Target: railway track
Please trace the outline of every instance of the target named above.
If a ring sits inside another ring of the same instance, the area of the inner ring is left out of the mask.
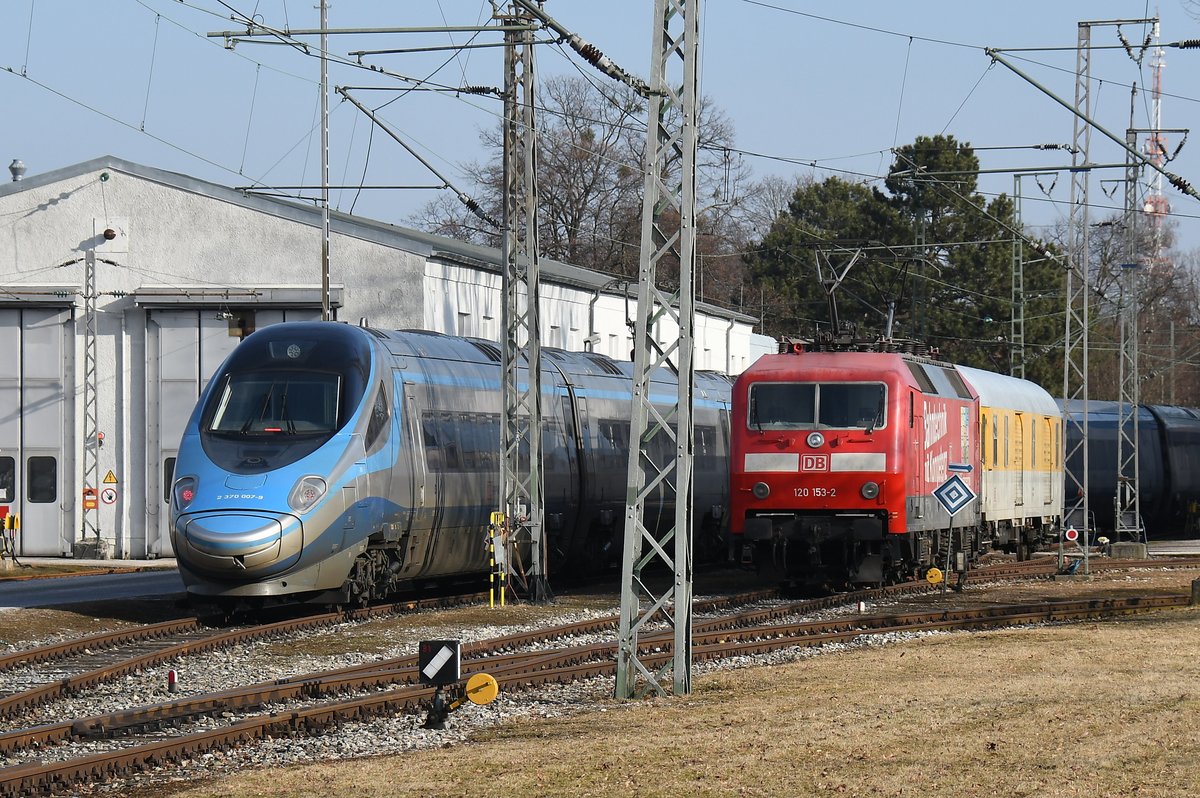
[[[400,602],[349,611],[323,613],[257,625],[228,628],[214,627],[215,621],[191,617],[99,634],[10,653],[0,657],[0,674],[7,674],[0,688],[0,719],[11,720],[38,706],[108,683],[151,666],[244,643],[328,627],[341,623],[424,609],[443,608],[457,604],[478,602],[484,594],[470,594],[454,597]]]
[[[313,673],[105,714],[14,730],[0,735],[0,754],[8,756],[74,741],[107,741],[114,749],[72,757],[57,763],[29,762],[0,769],[0,796],[53,793],[84,782],[96,781],[192,758],[203,752],[246,744],[267,736],[315,733],[348,721],[388,714],[417,712],[432,699],[433,689],[419,685],[415,655],[318,673]],[[937,629],[975,629],[1017,624],[1101,617],[1186,605],[1191,597],[1183,595],[1081,601],[865,616],[855,615],[816,621],[796,621],[795,617],[836,606],[930,592],[937,588],[921,582],[877,590],[792,602],[730,613],[694,623],[694,659],[701,661],[760,654],[784,648],[848,642],[869,635]],[[593,635],[613,633],[615,616],[494,638],[463,646],[464,676],[486,670],[507,690],[527,689],[545,684],[613,674],[616,645],[610,641],[570,643]],[[302,629],[420,607],[417,602],[345,613],[335,613],[174,641],[173,636],[193,634],[193,618],[130,631],[163,644],[154,650],[105,668],[115,673],[129,673],[134,659],[157,658],[157,662],[230,644],[232,639],[251,640]],[[117,635],[100,635],[11,655],[0,661],[0,669],[33,660],[54,660],[56,648],[66,652],[116,646]],[[158,730],[178,727],[201,717],[263,711],[282,704],[294,708],[241,718],[219,728],[163,736]],[[671,634],[649,632],[641,638],[643,663],[664,664],[670,656]],[[977,570],[977,578],[1001,579],[1047,575],[1042,564],[1019,563]],[[696,607],[703,612],[769,598],[775,591],[759,591]],[[553,642],[561,644],[551,650],[522,650]],[[95,677],[89,672],[73,678],[76,685]]]

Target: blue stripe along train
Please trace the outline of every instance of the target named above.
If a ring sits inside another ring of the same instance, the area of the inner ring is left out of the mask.
[[[499,509],[501,354],[495,343],[415,331],[385,331],[321,322],[277,324],[255,332],[237,347],[210,380],[185,429],[176,462],[171,507],[172,543],[188,594],[214,601],[256,603],[282,599],[355,604],[446,578],[485,573],[489,564],[485,543],[490,513]],[[626,494],[632,364],[596,354],[544,349],[542,374],[545,521],[551,578],[600,570],[620,562]],[[701,372],[696,376],[694,494],[697,556],[725,554],[730,378]],[[676,395],[674,376],[662,369],[653,382],[651,396],[673,405]],[[674,513],[673,496],[665,493],[647,512],[647,525]],[[664,432],[652,440],[651,458],[674,457],[675,448]]]

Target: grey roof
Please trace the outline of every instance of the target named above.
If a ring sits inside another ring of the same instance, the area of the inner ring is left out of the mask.
[[[108,155],[0,185],[0,198],[98,171],[111,170],[311,226],[321,226],[321,213],[319,207],[292,200],[260,195],[206,181],[179,173],[148,166]],[[358,216],[331,211],[330,222],[332,231],[433,259],[442,259],[496,272],[501,272],[502,262],[500,250]],[[618,285],[631,296],[636,296],[636,281],[624,285],[614,281],[613,276],[544,258],[539,264],[543,279],[552,283],[610,294],[619,294]],[[754,324],[759,320],[754,316],[704,303],[697,303],[697,309],[710,316]]]

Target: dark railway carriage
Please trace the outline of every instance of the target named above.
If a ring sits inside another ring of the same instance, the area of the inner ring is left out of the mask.
[[[941,531],[950,529],[951,517],[932,493],[955,472],[978,493],[978,470],[969,468],[977,448],[978,406],[969,388],[951,366],[901,354],[858,352],[796,352],[762,357],[734,383],[731,447],[731,534],[749,549],[758,563],[797,578],[872,583],[907,575],[920,564],[930,562]],[[955,527],[973,527],[979,524],[979,505],[973,502],[953,516]]]
[[[1196,534],[1200,509],[1200,409],[1144,404],[1138,410],[1138,463],[1142,522],[1149,539]],[[1092,522],[1089,526],[1099,534],[1112,534],[1115,527],[1115,499],[1117,484],[1119,405],[1115,401],[1088,401],[1088,501]],[[1082,470],[1079,446],[1082,401],[1073,400],[1063,404],[1075,421],[1066,425],[1068,460],[1071,469],[1077,476]],[[1077,492],[1072,479],[1067,478],[1068,505]]]
[[[1164,452],[1163,470],[1166,477],[1166,486],[1160,516],[1146,521],[1148,532],[1157,536],[1194,535],[1200,534],[1200,408],[1178,407],[1152,405],[1147,407],[1158,420]]]
[[[211,380],[185,430],[176,466],[172,504],[172,541],[186,587],[191,594],[224,599],[302,598],[328,602],[362,601],[433,580],[486,572],[488,515],[499,508],[500,430],[500,353],[495,343],[415,331],[387,332],[330,323],[277,324],[252,334],[232,353]],[[552,577],[602,569],[619,561],[625,509],[632,366],[596,354],[543,350],[543,458],[545,520]],[[699,549],[724,551],[729,381],[724,375],[697,374],[695,392],[695,538]],[[672,375],[664,370],[651,387],[665,404],[673,404],[677,392]],[[671,516],[674,497],[665,495],[649,512]]]

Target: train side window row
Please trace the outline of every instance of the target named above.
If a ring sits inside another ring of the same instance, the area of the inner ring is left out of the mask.
[[[630,423],[624,420],[612,419],[601,419],[596,422],[597,436],[595,440],[600,456],[609,456],[627,462],[629,443]],[[702,472],[724,470],[725,465],[718,447],[719,438],[717,428],[711,425],[695,425],[693,433],[694,440],[693,453],[695,469]],[[648,450],[649,457],[658,466],[665,465],[676,453],[671,437],[667,432],[660,430],[651,440]]]
[[[491,471],[500,469],[500,414],[433,412],[423,413],[422,428],[427,464],[431,472],[464,471]],[[521,456],[524,461],[528,461],[528,444],[522,440]]]
[[[1051,468],[1058,468],[1058,458],[1054,447],[1058,440],[1058,431],[1049,417],[1032,418],[1029,426],[1030,436],[1030,444],[1028,448],[1019,447],[1021,462],[1016,465],[1035,467],[1039,465],[1038,436],[1037,428],[1040,422],[1045,427],[1041,438],[1042,448],[1040,454],[1042,463]],[[1009,447],[1012,437],[1008,416],[1004,420],[1004,439],[1001,445],[998,415],[990,413],[990,424],[991,430],[989,435],[989,414],[985,412],[981,414],[981,462],[986,465],[990,455],[992,468],[1000,467],[1000,452],[1003,444],[1005,467],[1013,465]],[[1022,414],[1017,414],[1015,421],[1017,431],[1023,437],[1025,428]],[[1028,450],[1028,458],[1024,455]]]

